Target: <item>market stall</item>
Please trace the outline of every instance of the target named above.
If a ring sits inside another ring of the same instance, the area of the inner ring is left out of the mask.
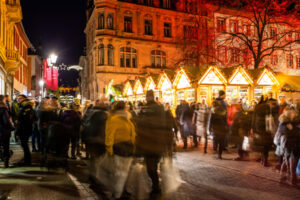
[[[231,74],[227,74],[230,76],[228,80],[228,83],[226,87],[226,98],[228,103],[229,103],[233,100],[231,99],[235,99],[244,100],[242,101],[249,104],[251,100],[251,88],[253,85],[253,81],[252,79],[247,72],[242,66],[239,66],[235,68],[234,67]],[[223,69],[229,71],[232,69],[226,68],[228,69]]]
[[[156,98],[160,98],[160,93],[158,89],[157,88],[157,84],[158,76],[160,76],[156,74],[152,74],[147,76],[145,85],[144,90],[145,92],[149,90],[153,90],[154,92],[155,99]]]
[[[135,101],[140,102],[142,102],[146,100],[144,89],[144,87],[143,86],[145,82],[145,78],[141,77],[137,77],[135,82],[134,85],[133,89],[133,93],[135,96]]]
[[[135,98],[132,87],[134,81],[130,80],[127,80],[125,83],[122,95],[123,95],[125,101],[126,100],[132,102],[136,101],[135,100]]]
[[[179,105],[181,100],[184,100],[188,102],[189,103],[195,102],[196,100],[195,94],[195,90],[192,85],[192,81],[190,77],[188,77],[184,69],[182,68],[180,68],[177,72],[174,79],[173,86],[175,90],[175,104],[178,105]]]
[[[279,83],[275,76],[275,75],[271,70],[267,68],[262,68],[264,69],[260,69],[254,70],[254,74],[256,70],[256,74],[258,75],[256,81],[254,88],[254,96],[253,94],[254,99],[258,99],[262,96],[261,95],[267,94],[270,92],[272,92],[274,94],[273,98],[277,98],[278,94],[278,89]]]
[[[214,99],[218,97],[218,94],[220,90],[224,90],[227,82],[225,78],[217,67],[213,66],[212,66],[210,67],[209,67],[201,78],[198,82],[198,86],[197,91],[198,89],[197,95],[198,93],[197,98],[198,102],[201,102],[203,99],[206,100],[207,104],[210,105]]]
[[[162,72],[164,73],[161,73],[157,87],[157,88],[161,93],[161,102],[164,103],[169,103],[172,107],[174,104],[174,92],[173,88],[172,83],[169,77],[166,73],[167,72]]]

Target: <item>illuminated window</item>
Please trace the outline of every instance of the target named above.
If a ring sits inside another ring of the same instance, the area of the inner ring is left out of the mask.
[[[289,54],[286,56],[287,68],[293,68],[293,55]]]
[[[271,55],[270,58],[272,66],[273,65],[277,65],[278,63],[278,56],[276,55]]]
[[[98,18],[98,29],[104,29],[105,25],[105,18],[104,13],[99,13]]]
[[[234,20],[230,21],[230,32],[235,33],[239,32],[238,31],[238,21]]]
[[[166,53],[162,51],[158,50],[152,50],[151,53],[151,63],[152,67],[157,68],[162,68],[166,67]]]
[[[136,68],[137,66],[137,54],[136,49],[128,47],[122,47],[120,50],[120,66],[122,67],[131,68],[129,67]]]
[[[109,29],[113,29],[113,13],[108,13],[107,18],[107,28]]]
[[[145,27],[145,35],[152,35],[152,20],[146,20],[144,21],[145,25],[144,23]]]
[[[99,54],[98,57],[98,61],[99,65],[104,65],[104,45],[102,44],[99,45],[98,54]]]
[[[231,48],[230,51],[231,54],[230,57],[231,55],[230,59],[230,63],[239,63],[240,61],[239,53],[239,49],[235,48]]]
[[[297,69],[300,69],[300,55],[298,55],[296,59],[297,59]]]
[[[171,23],[164,23],[164,37],[171,37]]]
[[[111,44],[109,45],[108,46],[107,52],[108,56],[107,54],[108,58],[108,65],[112,66],[113,64],[114,66],[114,61],[113,63],[114,57],[114,49],[112,45]]]
[[[124,17],[124,32],[132,32],[132,17],[126,17],[128,16]]]
[[[247,24],[244,24],[243,27],[243,32],[246,36],[250,36],[251,34],[251,26]]]
[[[163,7],[168,9],[171,8],[171,0],[164,0],[163,3]]]
[[[226,22],[225,18],[218,18],[217,21],[217,31],[220,32],[225,32],[226,30]]]

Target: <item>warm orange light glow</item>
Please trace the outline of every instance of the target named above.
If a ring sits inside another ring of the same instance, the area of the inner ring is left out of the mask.
[[[216,67],[211,66],[205,73],[199,81],[198,84],[207,84],[216,85],[225,84],[227,82],[223,75],[220,72]]]

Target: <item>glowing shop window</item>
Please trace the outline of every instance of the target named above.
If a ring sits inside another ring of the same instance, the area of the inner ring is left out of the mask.
[[[172,85],[171,84],[166,77],[163,81],[161,88],[162,91],[172,89]]]
[[[248,85],[249,83],[242,74],[243,73],[238,72],[240,73],[237,73],[235,77],[233,79],[230,84],[244,85]]]
[[[151,81],[149,85],[148,90],[155,90],[155,85],[152,80],[149,81]]]
[[[207,76],[205,78],[201,83],[202,84],[223,84],[223,83],[216,74],[216,73],[212,71],[210,72],[209,72]]]
[[[274,85],[274,84],[270,77],[269,77],[267,73],[265,73],[261,79],[258,85]]]
[[[191,86],[187,77],[183,74],[182,74],[178,83],[177,87],[178,89],[182,89],[191,87]]]
[[[136,94],[143,94],[143,89],[141,85],[142,84],[139,84]]]
[[[234,86],[228,86],[226,89],[226,93],[227,99],[234,98],[238,98],[238,88]]]

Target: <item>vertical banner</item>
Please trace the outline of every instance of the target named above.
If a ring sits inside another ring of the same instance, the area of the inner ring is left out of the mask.
[[[58,90],[58,69],[54,68],[52,70],[52,90]]]
[[[43,62],[43,72],[42,70],[43,75],[43,79],[45,82],[47,78],[47,74],[48,64],[46,59],[44,59]]]
[[[47,68],[46,71],[46,88],[48,89],[52,89],[53,85],[52,87],[52,69],[51,68]]]

